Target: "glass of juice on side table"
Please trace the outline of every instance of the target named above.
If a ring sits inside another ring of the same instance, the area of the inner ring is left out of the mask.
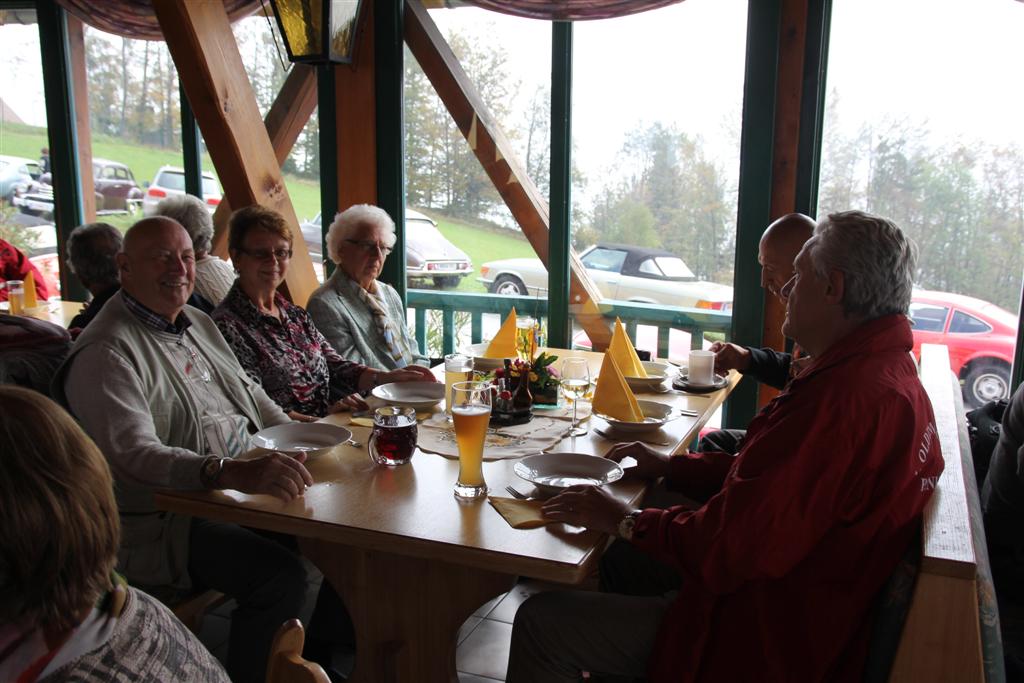
[[[459,456],[459,475],[454,490],[455,497],[468,499],[486,496],[488,489],[484,481],[482,464],[485,441],[491,410],[492,385],[487,382],[456,382],[452,389],[452,413]]]
[[[463,354],[454,353],[444,356],[445,384],[445,400],[446,404],[445,411],[450,420],[452,414],[451,409],[453,404],[452,395],[452,387],[455,383],[469,381],[473,379],[473,357]]]

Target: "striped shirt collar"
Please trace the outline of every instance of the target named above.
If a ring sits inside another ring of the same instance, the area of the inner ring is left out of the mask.
[[[183,334],[192,323],[182,310],[173,324],[169,323],[164,317],[156,313],[122,289],[121,290],[125,305],[138,320],[148,327],[156,331],[179,335]]]

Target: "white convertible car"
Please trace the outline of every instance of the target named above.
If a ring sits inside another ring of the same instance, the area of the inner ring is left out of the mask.
[[[680,258],[664,250],[617,244],[602,243],[588,248],[579,256],[604,298],[618,300],[730,311],[732,307],[733,290],[730,286],[699,280]],[[547,271],[539,259],[516,258],[489,262],[481,267],[479,281],[487,286],[489,292],[506,295],[520,295],[545,296],[547,292]]]

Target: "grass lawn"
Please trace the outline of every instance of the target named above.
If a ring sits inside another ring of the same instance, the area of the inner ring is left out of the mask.
[[[433,215],[440,231],[448,240],[461,249],[469,256],[475,269],[474,273],[462,279],[456,291],[486,293],[486,287],[476,279],[479,275],[480,266],[485,262],[502,259],[520,257],[536,258],[535,253],[526,238],[520,233],[504,229],[472,225],[442,216]]]
[[[131,170],[140,188],[144,182],[151,182],[160,166],[167,165],[182,166],[183,162],[181,151],[177,150],[127,143],[107,135],[94,135],[92,141],[93,156],[100,158],[105,158],[126,164]],[[21,124],[4,123],[0,129],[0,154],[24,157],[35,160],[39,158],[41,149],[49,145],[45,128],[29,126]],[[285,181],[300,222],[314,216],[320,210],[319,183],[286,174]],[[114,216],[110,222],[120,227],[127,227],[133,221]],[[213,164],[208,154],[203,154],[203,169],[213,170]]]

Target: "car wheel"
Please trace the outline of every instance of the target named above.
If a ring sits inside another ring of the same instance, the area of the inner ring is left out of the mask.
[[[439,289],[453,289],[458,286],[460,278],[457,276],[437,276],[433,278],[434,285]]]
[[[490,293],[509,296],[526,296],[528,291],[524,283],[517,276],[503,274],[498,277],[489,289]]]
[[[965,378],[963,391],[965,400],[971,407],[976,408],[981,406],[990,401],[1009,397],[1010,374],[1009,369],[1005,364],[993,361],[980,360],[973,363]]]

